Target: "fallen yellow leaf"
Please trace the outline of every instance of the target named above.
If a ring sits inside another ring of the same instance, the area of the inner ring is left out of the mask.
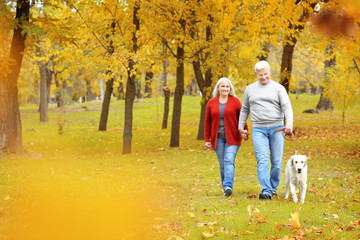
[[[214,233],[202,232],[202,236],[205,238],[210,238],[214,236],[216,234]]]
[[[212,221],[214,222],[208,222],[207,225],[211,226],[217,224],[219,222],[215,221]]]
[[[298,213],[299,207],[297,207],[295,213],[293,214],[289,214],[293,217],[290,219],[289,219],[293,227],[293,228],[298,229],[300,228],[299,215],[299,211]]]

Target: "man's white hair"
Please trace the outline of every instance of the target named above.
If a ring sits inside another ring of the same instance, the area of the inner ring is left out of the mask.
[[[230,91],[229,95],[233,96],[237,96],[235,94],[234,88],[231,82],[228,78],[224,77],[223,77],[219,79],[214,88],[213,93],[213,97],[216,97],[220,95],[219,90],[219,86],[222,81],[227,81],[229,83],[230,87]]]
[[[267,67],[268,67],[269,71],[270,70],[270,66],[268,62],[264,60],[260,61],[255,64],[254,71],[256,72],[257,70],[261,70]]]

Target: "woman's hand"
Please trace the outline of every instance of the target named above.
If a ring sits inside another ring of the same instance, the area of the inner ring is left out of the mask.
[[[211,142],[205,142],[205,147],[210,148],[212,147]]]

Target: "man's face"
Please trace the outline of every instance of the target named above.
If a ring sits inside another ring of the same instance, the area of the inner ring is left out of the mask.
[[[256,75],[261,84],[267,84],[269,81],[271,77],[271,72],[269,68],[267,67],[264,68],[260,70],[256,70]]]

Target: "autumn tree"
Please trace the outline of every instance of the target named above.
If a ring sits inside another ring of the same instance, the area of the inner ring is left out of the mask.
[[[353,45],[357,45],[359,41],[359,33],[360,29],[359,14],[360,5],[354,1],[331,0],[333,1],[327,1],[321,8],[318,14],[313,17],[313,24],[316,30],[323,34],[328,41],[328,45],[326,49],[325,74],[324,81],[321,87],[321,95],[318,103],[315,109],[326,110],[333,109],[333,99],[340,105],[343,110],[343,122],[344,120],[348,102],[347,99],[353,99],[349,95],[348,97],[343,93],[351,92],[348,83],[354,77],[349,63],[350,62],[355,65],[353,69],[357,70],[356,58],[360,56],[355,54],[355,55],[346,49],[354,49]],[[336,60],[336,51],[340,51],[347,52],[348,59],[345,64],[341,64],[337,65]],[[345,90],[336,83],[339,78],[345,81],[346,90]],[[337,79],[330,79],[337,75],[333,72],[343,72],[342,76],[337,76]],[[333,98],[328,93],[331,92],[338,98]],[[339,98],[340,98],[343,103],[339,104]],[[347,76],[349,79],[344,79],[343,76]],[[343,68],[338,67],[343,65]],[[358,52],[356,48],[355,53]]]
[[[140,1],[134,1],[134,4],[132,8],[132,22],[133,26],[132,35],[132,42],[131,40],[132,47],[132,51],[129,53],[131,54],[128,60],[128,65],[127,69],[128,75],[126,90],[125,103],[125,120],[123,138],[123,154],[127,154],[131,153],[132,130],[133,116],[133,105],[135,97],[135,91],[136,91],[135,87],[136,65],[134,58],[138,50],[138,39],[137,35],[140,29],[140,20],[138,15],[140,8]]]
[[[170,90],[167,86],[167,77],[168,73],[167,68],[169,66],[169,62],[167,59],[167,44],[164,42],[162,43],[163,47],[163,58],[162,65],[163,69],[162,74],[161,80],[162,78],[161,86],[163,91],[164,99],[164,108],[162,124],[162,129],[167,129],[168,122],[168,118],[170,106]]]
[[[185,55],[184,46],[184,41],[180,38],[177,43],[176,60],[177,60],[176,75],[176,85],[174,95],[173,111],[172,118],[172,125],[171,132],[170,147],[180,147],[180,123],[181,115],[182,99],[184,92],[184,59]],[[180,18],[179,22],[177,24],[181,34],[185,32],[186,23],[184,18]]]
[[[331,75],[330,73],[335,66],[336,64],[336,55],[335,55],[333,43],[329,43],[327,48],[326,49],[326,54],[325,67],[324,72],[325,72],[324,76],[324,80],[320,87],[320,93],[321,93],[319,101],[316,107],[316,109],[321,110],[329,110],[333,109],[333,107],[332,100],[328,97],[325,94],[324,90],[329,83],[330,83],[330,79]]]
[[[110,105],[110,101],[113,93],[114,86],[116,81],[122,81],[121,77],[125,71],[132,75],[134,70],[129,68],[132,51],[131,40],[132,33],[137,30],[132,30],[132,10],[129,10],[130,2],[126,3],[122,2],[105,1],[99,4],[95,1],[84,1],[82,2],[74,1],[71,6],[75,9],[78,17],[72,16],[73,21],[80,24],[81,28],[80,37],[73,43],[77,48],[88,53],[82,54],[82,58],[90,62],[100,63],[98,70],[106,82],[106,88],[103,101],[99,125],[99,131],[106,131]],[[127,89],[130,92],[127,95],[131,96],[131,87],[132,81],[128,81]],[[126,103],[132,110],[131,98]],[[132,125],[126,121],[126,129]],[[86,67],[86,71],[92,71],[93,69]],[[125,109],[125,115],[129,114],[129,110]],[[125,136],[128,136],[128,132],[126,132]]]
[[[346,1],[336,0],[330,2],[323,6],[318,15],[314,19],[313,23],[318,31],[328,39],[328,46],[326,50],[327,59],[325,65],[325,76],[321,96],[317,108],[326,110],[331,109],[333,103],[341,109],[342,113],[342,122],[345,123],[345,115],[348,108],[354,104],[355,100],[359,98],[359,86],[360,73],[357,61],[360,60],[359,48],[360,38],[360,4],[355,1]]]
[[[206,15],[207,20],[205,24],[205,42],[204,47],[198,44],[195,49],[198,49],[194,52],[194,56],[192,62],[193,68],[195,75],[196,81],[200,90],[202,95],[200,115],[197,139],[202,141],[204,138],[204,133],[205,113],[207,104],[211,97],[211,86],[213,81],[212,76],[212,69],[210,64],[206,65],[206,61],[209,59],[210,51],[208,50],[212,40],[212,34],[213,22],[214,20],[211,14]],[[201,39],[201,33],[196,23],[198,22],[197,20],[199,12],[193,9],[192,12],[193,17],[190,35],[193,41],[196,42],[197,37]],[[199,4],[198,7],[201,7],[202,1],[198,1]],[[202,65],[205,72],[205,76],[202,71],[202,70]]]
[[[290,82],[292,69],[293,67],[292,65],[294,49],[299,37],[299,33],[305,28],[306,23],[309,19],[310,15],[314,10],[318,2],[314,1],[296,0],[295,2],[289,1],[286,2],[287,6],[284,6],[283,9],[289,11],[290,9],[290,15],[287,20],[288,22],[288,26],[285,30],[286,32],[285,39],[283,39],[283,50],[281,63],[280,78],[280,82],[285,88],[288,93]]]
[[[114,78],[111,67],[110,65],[106,71],[106,76],[108,77],[106,83],[106,88],[102,105],[101,115],[99,125],[99,131],[106,131],[110,105],[110,102],[113,91]],[[113,41],[111,37],[114,36],[116,23],[117,22],[113,21],[110,24],[109,28],[110,32],[106,35],[106,39],[108,39],[107,51],[106,55],[110,62],[110,60],[115,51],[114,45]]]
[[[236,86],[245,85],[241,80],[246,79],[251,70],[248,68],[254,60],[256,56],[255,52],[257,47],[250,39],[254,38],[260,31],[261,27],[257,26],[253,21],[256,10],[252,8],[258,4],[256,1],[245,2],[241,1],[229,1],[225,2],[211,1],[202,1],[198,0],[192,9],[192,23],[190,32],[191,40],[189,44],[189,49],[195,77],[202,95],[199,125],[197,139],[204,139],[204,128],[205,112],[207,103],[211,97],[212,85],[215,82],[221,77],[225,76],[230,78]]]
[[[346,113],[350,106],[351,108],[359,98],[360,80],[360,75],[358,71],[356,62],[352,59],[345,55],[341,55],[341,59],[337,58],[337,63],[335,67],[327,71],[328,76],[331,80],[328,87],[324,89],[325,91],[323,92],[324,96],[330,100],[332,104],[333,102],[341,111],[342,115],[341,118],[344,125],[346,118]]]
[[[186,39],[188,31],[187,27],[189,23],[190,5],[190,1],[183,1],[182,0],[169,2],[156,1],[147,2],[149,11],[151,16],[156,16],[151,19],[147,18],[149,21],[147,24],[156,22],[157,28],[155,29],[151,29],[151,35],[154,36],[159,37],[158,43],[166,44],[167,47],[172,56],[176,57],[176,82],[175,86],[173,107],[172,122],[170,145],[172,147],[179,147],[180,143],[180,131],[181,111],[182,99],[184,92],[184,81],[185,49]]]
[[[29,1],[22,0],[18,0],[16,4],[16,12],[14,24],[13,35],[11,43],[10,53],[9,57],[10,61],[5,61],[9,63],[7,71],[2,73],[0,77],[0,153],[10,152],[11,153],[18,153],[22,151],[22,129],[19,109],[17,81],[22,63],[25,46],[26,34],[25,27],[29,22],[30,5]]]
[[[47,122],[48,120],[48,107],[50,90],[50,86],[52,81],[52,71],[50,70],[51,60],[47,60],[44,56],[44,50],[42,46],[40,45],[45,45],[40,41],[38,41],[38,45],[36,48],[37,55],[38,59],[37,64],[39,67],[40,85],[39,102],[40,122]]]

